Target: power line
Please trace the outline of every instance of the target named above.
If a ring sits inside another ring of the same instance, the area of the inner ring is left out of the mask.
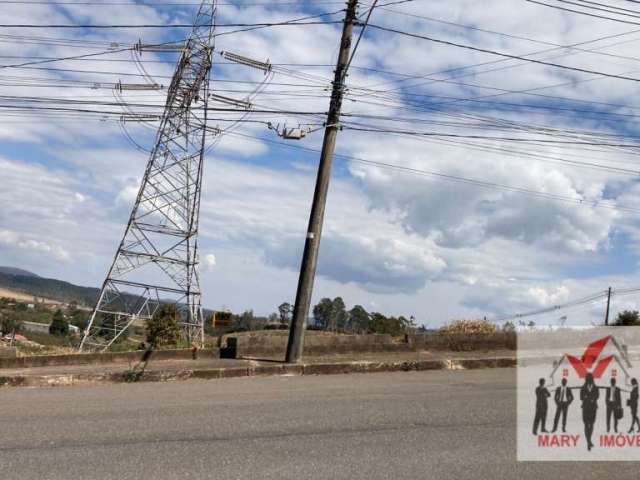
[[[617,79],[636,82],[640,82],[640,79],[626,76],[606,73],[578,67],[574,67],[525,57],[473,46],[435,38],[387,27],[371,24],[368,27],[388,32],[419,39],[441,44],[480,52],[508,58],[520,60],[531,63],[554,67],[567,70],[596,75]]]
[[[599,49],[587,49],[577,48],[580,46],[628,35],[640,32],[640,30],[609,35],[586,41],[572,44],[564,45],[496,31],[434,18],[395,10],[382,8],[382,9],[391,13],[406,16],[413,17],[465,29],[487,33],[514,39],[527,41],[533,43],[552,46],[554,48],[550,48],[521,55],[527,57],[560,50],[570,50],[576,52],[595,54],[615,58],[620,58],[626,60],[640,61],[638,58],[618,55],[607,52],[600,52]],[[419,78],[428,78],[432,75],[448,73],[488,65],[506,62],[509,59],[501,59],[464,66],[451,68],[446,70],[425,75],[406,75],[407,78],[399,81],[402,82]],[[506,69],[516,68],[527,63],[526,62],[519,64],[460,75],[454,77],[461,78]],[[568,56],[568,54],[565,54],[550,58],[560,58]],[[374,86],[378,86],[390,82],[385,82]],[[599,47],[600,48],[606,48],[609,46]]]
[[[612,13],[616,15],[633,17],[634,18],[640,18],[639,12],[634,10],[620,8],[596,2],[581,0],[577,1],[565,0],[555,0],[557,2],[576,6],[597,11],[603,11],[608,13]]]
[[[495,319],[495,321],[506,321],[519,319],[544,314],[575,307],[586,304],[593,303],[597,301],[604,300],[608,295],[608,290],[604,290],[564,303],[525,312],[507,315]],[[628,287],[630,288],[616,289],[611,289],[611,295],[625,296],[635,293],[640,292],[640,288],[636,287]]]
[[[364,22],[362,23],[362,27],[349,58],[344,71],[346,76],[348,70],[351,65],[353,58],[354,58],[359,45],[363,37],[368,23],[373,12],[376,7],[378,0],[374,0],[368,11],[367,15]],[[343,80],[344,83],[344,77]]]
[[[426,20],[433,22],[456,27],[504,37],[517,40],[525,41],[537,44],[555,47],[553,48],[531,53],[524,56],[549,52],[560,49],[569,49],[586,53],[590,53],[618,58],[629,58],[606,52],[600,52],[592,50],[576,48],[574,45],[562,45],[556,43],[508,33],[488,29],[466,24],[462,24],[413,13],[399,11],[394,9],[379,7],[382,10],[398,15]],[[636,33],[637,31],[626,32],[621,35],[627,35],[631,33]],[[593,43],[589,41],[581,43]]]
[[[433,178],[451,182],[458,183],[491,190],[500,190],[539,198],[595,208],[603,208],[622,211],[630,213],[640,213],[640,209],[628,206],[580,199],[568,196],[546,192],[468,177],[453,175],[438,171],[414,168],[385,162],[366,159],[358,156],[343,154],[335,154],[336,158],[375,167],[393,170],[400,173]],[[285,148],[289,148],[318,154],[320,150],[258,137],[237,132],[233,132],[228,135],[238,136],[272,144]]]
[[[590,142],[577,140],[563,140],[537,139],[517,137],[499,137],[482,135],[464,134],[429,132],[424,132],[404,130],[397,130],[368,127],[355,127],[348,124],[343,124],[343,128],[346,129],[366,132],[381,133],[389,133],[405,135],[431,137],[449,137],[454,138],[477,139],[493,141],[506,141],[532,143],[565,144],[572,145],[588,145],[612,147],[627,148],[640,148],[640,144]]]
[[[493,321],[499,322],[519,319],[554,312],[560,310],[574,307],[595,302],[605,298],[609,292],[603,291],[579,299],[560,304],[534,310],[522,313],[517,313],[497,318]]]
[[[136,28],[193,28],[193,24],[116,24],[106,25],[84,24],[0,24],[0,28],[59,28],[82,29],[113,29]],[[231,23],[214,25],[217,28],[243,27],[260,27],[294,26],[317,25],[329,25],[342,24],[342,21],[323,21],[295,22],[288,21],[284,22],[246,23]],[[210,27],[210,25],[199,25],[199,27]],[[214,36],[219,36],[224,33],[218,33]]]
[[[37,5],[70,5],[119,6],[142,7],[156,7],[154,8],[169,6],[200,6],[200,3],[186,2],[152,2],[146,1],[133,3],[129,2],[109,0],[103,1],[63,1],[55,0],[51,1],[31,0],[1,0],[0,4]],[[237,6],[235,7],[266,5],[271,6],[280,6],[299,5],[305,3],[314,3],[320,5],[341,4],[345,3],[341,1],[321,0],[297,0],[299,1],[287,0],[283,1],[273,0],[260,1],[250,0],[252,1],[226,2],[217,3],[217,7],[224,6]]]
[[[579,14],[589,16],[595,18],[607,20],[616,22],[621,23],[633,25],[640,25],[640,22],[636,22],[628,20],[618,19],[596,14],[564,7],[558,5],[554,5],[546,3],[536,0],[524,0],[530,3],[536,4],[552,8],[565,11]]]

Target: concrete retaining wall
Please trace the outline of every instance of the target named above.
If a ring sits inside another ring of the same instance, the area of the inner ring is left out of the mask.
[[[138,362],[143,358],[144,351],[135,351],[133,352],[68,354],[66,355],[43,355],[12,358],[2,358],[0,353],[0,368],[22,368],[39,367],[63,365],[81,365]],[[151,358],[156,361],[180,359],[193,359],[193,351],[190,349],[180,349],[178,350],[157,350],[152,353]],[[216,350],[199,350],[197,353],[198,358],[218,358],[220,353]]]
[[[0,346],[0,362],[4,359],[11,359],[16,357],[17,356],[17,352],[15,347],[10,347]]]
[[[517,366],[515,357],[483,357],[478,358],[454,359],[381,361],[348,361],[340,363],[315,363],[287,364],[281,363],[259,364],[253,361],[249,366],[235,367],[222,367],[206,369],[190,369],[175,371],[146,371],[134,381],[141,382],[164,382],[191,379],[221,379],[226,378],[277,375],[316,375],[413,371],[436,370],[456,370],[490,368],[504,368]],[[111,373],[68,374],[54,375],[22,375],[0,376],[0,388],[4,386],[17,386],[46,387],[131,382],[130,378],[120,372]]]
[[[407,347],[405,342],[395,340],[391,335],[328,335],[309,331],[305,337],[304,354],[312,356],[346,353],[406,351]],[[264,335],[260,334],[248,335],[228,336],[225,340],[221,353],[228,358],[257,357],[282,357],[285,353],[288,336],[288,332]]]
[[[497,350],[501,349],[516,350],[516,336],[515,332],[496,332],[488,334],[454,334],[434,333],[416,334],[406,335],[405,340],[408,346],[412,350],[441,350],[464,351],[487,350]]]
[[[441,350],[462,351],[516,349],[516,333],[502,332],[497,332],[493,334],[478,334],[472,335],[431,333],[406,335],[403,339],[396,339],[388,335],[328,335],[310,331],[305,338],[304,355],[309,356],[374,352],[396,352],[426,350]],[[264,334],[243,334],[235,336],[231,335],[223,339],[223,347],[220,352],[227,358],[241,358],[246,357],[261,358],[281,357],[285,354],[287,339],[287,332]]]
[[[305,339],[304,356],[313,356],[383,352],[400,352],[425,350],[482,351],[510,349],[516,350],[515,333],[500,332],[482,335],[451,335],[432,333],[407,335],[402,339],[393,338],[389,335],[334,335],[321,332],[308,331]],[[198,352],[199,358],[217,358],[221,356],[225,358],[267,358],[282,359],[285,355],[288,331],[273,331],[223,336],[221,340],[221,349],[203,350]],[[0,368],[24,368],[63,365],[78,365],[138,362],[142,359],[143,351],[116,353],[98,353],[32,356],[15,358],[15,349],[0,349]],[[151,358],[155,361],[192,358],[192,349],[164,350],[155,351]]]

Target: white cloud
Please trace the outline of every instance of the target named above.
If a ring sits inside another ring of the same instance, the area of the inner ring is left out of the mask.
[[[30,252],[43,253],[47,255],[52,259],[57,260],[67,261],[71,259],[69,252],[60,246],[52,244],[42,240],[33,238],[29,238],[13,231],[7,230],[0,230],[0,245],[11,248],[16,248],[20,250],[25,250]]]
[[[544,199],[500,188],[482,188],[432,175],[406,174],[336,159],[319,262],[316,295],[342,295],[349,302],[412,315],[433,324],[454,316],[490,314],[547,306],[602,287],[601,283],[629,280],[625,275],[604,278],[614,234],[624,233],[629,264],[640,251],[640,225],[636,215],[590,206],[605,199],[640,209],[640,191],[633,176],[563,163],[568,160],[635,168],[636,156],[621,151],[542,145],[525,145],[413,138],[344,130],[339,133],[338,152],[419,170],[491,182],[573,199],[583,204]],[[419,131],[521,135],[521,130],[500,130],[512,122],[568,130],[598,130],[604,133],[640,133],[634,117],[610,117],[536,109],[514,112],[512,105],[568,106],[548,96],[562,96],[628,106],[598,105],[605,112],[635,115],[633,83],[561,70],[370,30],[361,43],[350,74],[348,96],[343,109],[347,113],[412,119],[406,122],[344,116],[343,123],[358,122]],[[0,125],[0,137],[28,146],[37,153],[19,155],[1,149],[2,189],[0,193],[0,260],[10,264],[16,255],[47,273],[96,285],[108,267],[138,190],[147,155],[134,150],[115,123],[90,118],[73,121],[27,115]],[[292,301],[313,190],[317,154],[283,149],[237,136],[227,136],[206,159],[200,245],[205,255],[201,266],[212,273],[206,276],[205,304],[227,303],[237,308],[269,309],[285,300]],[[255,102],[260,108],[325,112],[340,28],[337,24],[261,29],[217,38],[217,48],[283,64],[313,64],[285,66]],[[559,44],[570,44],[625,31],[624,27],[511,0],[412,2],[388,8]],[[6,5],[6,23],[72,23],[161,23],[179,19],[187,22],[194,10],[157,10],[147,7]],[[491,49],[526,55],[551,46],[467,29],[381,10],[374,12],[372,22]],[[95,81],[107,86],[139,72],[131,62],[56,61],[57,68],[118,72],[107,75],[12,69],[16,77]],[[565,49],[541,54],[536,58],[614,73],[640,69],[633,61]],[[219,9],[221,23],[247,17],[267,21],[308,15],[302,6],[223,6]],[[222,94],[240,98],[252,91],[253,83],[231,83],[227,80],[262,81],[262,72],[220,63],[214,66],[214,90],[237,90]],[[65,97],[113,102],[110,89],[15,87],[10,80],[0,90],[7,95]],[[94,41],[132,43],[142,34],[135,30],[78,32],[65,30],[46,35]],[[640,34],[627,35],[583,46],[628,57],[634,56]],[[0,42],[0,55],[42,55],[42,44]],[[320,125],[324,116],[255,115],[251,119]],[[47,56],[67,56],[96,51],[73,44],[47,45]],[[125,125],[137,142],[149,146],[154,132],[138,125]],[[162,84],[173,71],[171,63],[144,64]],[[237,132],[280,141],[260,124],[242,125]],[[585,280],[570,279],[572,272],[597,261],[602,267]],[[128,101],[162,104],[163,95],[130,93]],[[144,30],[143,41],[166,40],[172,34],[159,28]],[[320,130],[296,145],[318,149],[322,138]],[[66,258],[82,257],[83,262],[67,262],[64,273],[45,263]],[[493,89],[535,89],[535,96]],[[445,103],[459,97],[487,97],[480,101]],[[400,83],[403,73],[429,76]],[[156,61],[164,57],[145,51],[144,61]],[[380,94],[357,89],[363,84],[380,90]],[[411,97],[396,89],[411,84]],[[115,60],[131,59],[124,54],[107,56]],[[487,64],[473,69],[460,68],[483,62]],[[20,34],[44,35],[40,29]],[[629,119],[616,124],[606,118]],[[574,108],[594,108],[586,102]]]
[[[204,261],[202,266],[202,270],[205,272],[209,272],[213,270],[216,265],[216,258],[214,254],[206,254],[204,257]]]

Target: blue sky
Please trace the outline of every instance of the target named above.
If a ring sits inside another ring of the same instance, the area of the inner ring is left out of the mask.
[[[640,235],[637,212],[594,205],[605,199],[614,207],[640,208],[636,151],[622,148],[406,136],[344,129],[339,135],[337,153],[347,156],[335,159],[314,298],[341,295],[347,303],[391,314],[411,315],[431,327],[455,318],[500,315],[548,306],[613,286],[635,286]],[[349,76],[344,123],[415,131],[537,138],[531,128],[551,129],[566,135],[608,135],[617,142],[638,136],[638,83],[510,59],[370,29],[360,45]],[[120,239],[148,156],[129,143],[117,121],[104,121],[97,115],[46,115],[36,110],[5,115],[0,124],[0,263],[85,285],[100,285]],[[211,308],[252,309],[266,315],[283,301],[293,301],[318,157],[317,153],[272,144],[283,141],[261,123],[242,123],[206,156],[200,237],[204,304]],[[374,11],[371,23],[450,41],[610,74],[640,77],[640,58],[635,58],[640,31],[629,25],[562,12],[518,0],[429,2],[416,0]],[[326,112],[332,67],[336,59],[340,26],[331,24],[265,28],[217,37],[216,52],[226,50],[280,66],[254,101],[257,108]],[[67,98],[114,103],[112,84],[145,82],[129,51],[81,60],[0,69],[0,105],[19,105],[20,97]],[[141,38],[145,43],[174,41],[186,33],[184,29],[128,29],[0,28],[0,65],[13,65],[41,57],[64,57],[106,50],[112,42],[129,47]],[[3,24],[162,24],[192,22],[197,6],[117,1],[118,5],[1,4]],[[343,9],[341,2],[238,2],[219,2],[219,24],[280,21]],[[265,77],[260,71],[229,65],[216,53],[212,89],[230,97],[245,98]],[[485,188],[428,174],[410,174],[348,160],[349,156],[429,172],[512,186],[580,202],[552,200],[499,188]],[[176,54],[142,53],[143,67],[157,83],[168,84]],[[322,116],[252,114],[250,120],[316,127]],[[123,92],[126,102],[161,105],[164,91]],[[125,129],[141,145],[150,146],[154,130],[128,122]],[[586,323],[601,316],[601,303],[571,314],[570,322]],[[323,133],[317,130],[292,146],[319,149]],[[637,307],[632,295],[614,302],[614,310]],[[102,106],[103,110],[122,111],[118,105]],[[322,18],[338,20],[342,13]],[[553,47],[580,44],[574,49]]]

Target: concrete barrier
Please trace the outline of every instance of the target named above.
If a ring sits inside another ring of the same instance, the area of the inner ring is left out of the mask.
[[[0,346],[0,361],[4,359],[11,359],[16,357],[17,356],[17,352],[15,347],[10,347]]]
[[[349,335],[329,334],[325,332],[308,331],[305,339],[304,356],[323,356],[335,354],[350,354],[384,352],[399,352],[436,350],[449,351],[468,351],[515,350],[516,346],[515,334],[510,332],[498,332],[491,334],[476,334],[472,335],[431,333],[407,335],[399,339],[385,334]],[[221,349],[198,350],[199,358],[265,358],[284,359],[288,335],[288,331],[267,331],[227,335],[221,338]],[[68,365],[82,365],[139,362],[145,351],[114,353],[96,353],[16,357],[15,349],[0,348],[0,368],[23,368]],[[192,349],[160,350],[154,352],[151,359],[155,361],[188,359],[192,358]]]
[[[497,332],[489,334],[446,334],[438,332],[419,334],[410,334],[401,339],[384,334],[352,335],[328,334],[324,332],[308,331],[305,338],[304,356],[319,356],[335,354],[348,354],[386,352],[426,351],[431,350],[454,351],[471,351],[516,350],[516,335],[512,332]],[[288,332],[278,331],[276,332],[251,332],[227,335],[221,339],[221,357],[226,358],[281,358],[285,355]]]
[[[516,350],[516,336],[515,332],[504,332],[500,331],[498,332],[483,334],[448,334],[439,332],[419,334],[411,334],[405,336],[405,341],[411,350],[442,350],[459,351],[498,350],[502,349],[511,350]]]
[[[0,368],[24,368],[69,365],[86,365],[120,363],[136,363],[142,360],[145,351],[127,352],[85,353],[60,355],[41,355],[10,358],[3,358],[0,354]],[[174,350],[157,350],[153,352],[150,358],[155,361],[189,359],[193,358],[193,349],[176,349]],[[198,358],[219,358],[219,353],[217,349],[199,350],[197,353]]]
[[[395,339],[390,335],[335,335],[309,331],[306,336],[304,344],[304,354],[308,356],[317,356],[338,354],[407,351],[407,344],[401,339]],[[272,333],[266,334],[246,334],[234,336],[228,336],[224,339],[220,354],[224,358],[279,358],[285,355],[288,336],[287,332],[276,334]]]
[[[275,363],[266,365],[255,362],[248,366],[228,367],[221,367],[206,369],[189,369],[174,371],[146,371],[133,381],[138,382],[167,382],[194,379],[206,380],[228,378],[279,375],[326,375],[359,373],[404,372],[432,370],[455,370],[514,367],[516,363],[515,357],[479,357],[481,358],[418,360],[383,361],[352,361],[329,363],[305,363],[293,365]],[[105,373],[40,375],[22,375],[0,376],[0,386],[17,386],[46,387],[131,382],[132,380],[121,372]]]

